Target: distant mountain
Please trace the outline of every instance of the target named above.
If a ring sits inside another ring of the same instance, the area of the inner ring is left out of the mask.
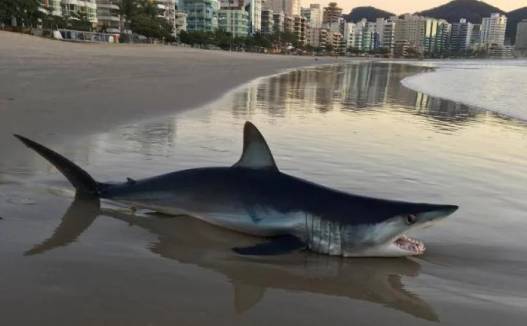
[[[451,23],[456,23],[462,18],[466,18],[469,22],[477,24],[481,23],[483,17],[488,17],[493,13],[498,13],[505,14],[508,18],[507,30],[506,35],[506,39],[514,43],[517,29],[517,24],[523,19],[527,19],[527,7],[517,9],[508,13],[498,8],[478,0],[454,0],[443,5],[427,10],[415,13],[422,16],[444,19]],[[343,16],[347,22],[356,22],[364,18],[372,22],[379,18],[387,18],[395,15],[395,14],[370,6],[364,7],[356,7],[348,14]]]
[[[364,18],[371,22],[375,22],[377,18],[387,18],[395,15],[395,14],[382,10],[376,8],[371,6],[365,6],[363,7],[357,7],[352,10],[349,14],[343,16],[347,22],[357,22]]]
[[[474,0],[453,0],[447,4],[417,13],[416,14],[423,16],[435,18],[441,18],[446,20],[451,23],[459,22],[460,18],[465,18],[470,22],[478,24],[482,22],[482,17],[488,17],[493,13],[507,14],[499,8],[490,5],[482,1]]]
[[[527,19],[527,7],[523,7],[510,12],[506,14],[508,18],[507,29],[506,38],[510,40],[513,44],[515,41],[517,29],[517,25],[521,20],[526,19]]]

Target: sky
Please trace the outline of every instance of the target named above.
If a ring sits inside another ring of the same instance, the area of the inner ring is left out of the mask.
[[[449,0],[339,0],[334,0],[332,1],[337,2],[340,7],[343,8],[345,13],[349,13],[353,7],[362,6],[373,6],[396,14],[411,13],[432,8],[449,2]],[[487,0],[486,3],[497,7],[507,12],[519,8],[527,6],[527,0]],[[301,0],[302,6],[308,7],[310,3],[319,3],[324,6],[331,1],[327,0]]]

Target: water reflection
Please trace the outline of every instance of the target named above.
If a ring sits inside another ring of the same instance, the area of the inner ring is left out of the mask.
[[[232,254],[230,248],[252,244],[256,240],[216,228],[192,219],[133,216],[105,210],[102,214],[130,223],[155,235],[157,240],[144,246],[160,257],[203,268],[226,276],[234,286],[234,306],[238,312],[252,310],[252,316],[257,315],[255,305],[268,312],[265,303],[258,304],[268,288],[327,295],[312,301],[316,305],[326,304],[338,296],[381,305],[427,320],[437,320],[436,309],[442,320],[457,320],[459,315],[478,308],[479,316],[488,316],[517,299],[523,297],[525,282],[515,271],[526,269],[525,249],[517,243],[526,234],[527,130],[525,122],[417,93],[402,86],[400,79],[429,69],[388,63],[366,63],[355,65],[324,67],[292,72],[255,82],[209,107],[117,128],[108,133],[94,135],[76,143],[69,140],[59,150],[87,169],[102,181],[146,177],[179,169],[233,164],[240,154],[243,122],[252,120],[264,133],[282,171],[342,190],[371,196],[410,201],[457,203],[462,207],[458,215],[442,224],[415,234],[428,244],[429,252],[419,264],[411,260],[347,260],[302,253],[269,259],[242,259]],[[97,206],[86,203],[74,203],[51,238],[25,253],[36,254],[71,243],[90,225],[98,212]],[[0,183],[8,189],[19,186],[9,184],[10,180],[20,181],[17,173],[32,176],[37,165],[48,179],[34,181],[30,187],[17,191],[34,197],[34,184],[50,187],[67,187],[67,182],[32,152],[22,164],[0,162]],[[307,302],[308,294],[285,299],[275,292],[266,298],[271,307],[284,302]],[[64,254],[73,260],[78,252],[70,249]],[[426,302],[416,294],[433,293]],[[98,243],[93,247],[104,252],[106,245]],[[136,232],[125,233],[135,241]],[[13,196],[13,191],[7,190],[3,196]],[[167,268],[178,264],[159,264]],[[29,152],[16,144],[24,154]],[[137,243],[122,243],[132,247]]]
[[[419,274],[420,266],[414,261],[407,259],[341,259],[304,252],[281,256],[251,259],[237,256],[230,249],[236,246],[247,246],[255,244],[255,238],[232,232],[204,223],[196,219],[182,216],[169,218],[157,215],[144,216],[127,214],[115,209],[99,209],[99,201],[76,199],[65,213],[60,224],[50,238],[26,252],[26,255],[36,255],[74,242],[93,222],[100,215],[115,218],[131,225],[140,227],[157,236],[157,241],[149,245],[149,249],[154,253],[181,263],[194,265],[223,274],[233,283],[234,307],[239,314],[249,310],[261,300],[267,288],[289,290],[343,297],[382,305],[430,321],[438,321],[438,317],[432,308],[417,295],[404,288],[402,277],[415,277]]]
[[[322,113],[338,110],[358,111],[375,109],[381,106],[388,107],[403,107],[413,110],[407,112],[428,116],[442,120],[462,122],[483,112],[458,103],[431,97],[405,88],[400,82],[403,78],[431,70],[427,68],[391,63],[383,63],[372,62],[368,63],[352,64],[295,71],[252,84],[247,90],[236,95],[232,112],[235,117],[243,113],[252,112],[259,108],[265,108],[271,116],[282,117],[292,110],[304,109],[309,110],[313,108]]]

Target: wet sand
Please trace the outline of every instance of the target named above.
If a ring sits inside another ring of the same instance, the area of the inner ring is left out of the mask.
[[[101,54],[100,46],[75,45],[39,40],[54,45],[23,51],[27,44],[1,51],[2,71],[11,71],[19,88],[29,84],[41,98],[29,97],[30,109],[17,105],[17,98],[3,102],[0,124],[0,256],[2,272],[0,279],[0,313],[2,324],[25,325],[344,325],[524,325],[527,305],[525,275],[527,263],[522,237],[527,229],[525,218],[526,143],[527,129],[525,123],[426,96],[402,87],[399,80],[423,70],[405,65],[364,64],[323,69],[300,70],[252,83],[208,107],[182,111],[209,100],[189,91],[180,96],[196,101],[180,109],[142,89],[157,81],[143,66],[144,82],[131,82],[136,92],[124,107],[103,88],[86,82],[93,73],[79,61],[65,69],[54,64],[56,55],[72,61],[63,50],[72,46],[74,57],[95,57],[107,63],[99,72],[104,75],[123,56],[139,67],[142,59],[147,66],[170,65],[173,53],[208,55],[208,51],[156,48],[152,58],[123,51],[110,58]],[[429,247],[426,256],[407,259],[343,259],[301,252],[276,257],[250,258],[235,256],[230,248],[254,244],[257,239],[211,226],[187,217],[172,217],[130,212],[106,202],[74,201],[67,181],[44,161],[5,134],[24,126],[32,126],[28,135],[46,143],[84,167],[99,180],[124,180],[125,176],[142,177],[189,167],[232,164],[238,157],[241,146],[241,127],[246,119],[253,121],[264,131],[282,171],[351,192],[386,198],[460,204],[461,208],[452,219],[417,234]],[[80,71],[64,85],[78,96],[57,93],[61,79],[35,83],[32,76],[70,76],[64,72]],[[17,93],[23,103],[25,94],[2,79],[2,85]],[[18,53],[39,60],[18,65]],[[242,54],[239,59],[250,69],[253,56]],[[107,102],[115,106],[116,114],[94,104]],[[143,97],[161,105],[147,110]],[[8,115],[32,117],[27,120],[3,120]],[[115,87],[124,93],[127,81],[122,79]],[[76,104],[74,113],[66,104]],[[95,96],[82,98],[83,91]],[[204,76],[199,84],[209,85]],[[109,80],[100,84],[110,88]]]

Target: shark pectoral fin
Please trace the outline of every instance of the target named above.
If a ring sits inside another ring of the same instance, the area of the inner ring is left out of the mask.
[[[244,127],[243,150],[241,157],[237,163],[232,166],[235,167],[239,167],[253,169],[264,169],[278,171],[274,158],[264,138],[257,128],[251,123],[247,121]]]
[[[305,248],[306,247],[305,243],[298,238],[292,235],[288,235],[274,238],[267,242],[262,243],[249,247],[238,248],[233,248],[233,251],[241,255],[264,256],[285,254],[289,252]]]

